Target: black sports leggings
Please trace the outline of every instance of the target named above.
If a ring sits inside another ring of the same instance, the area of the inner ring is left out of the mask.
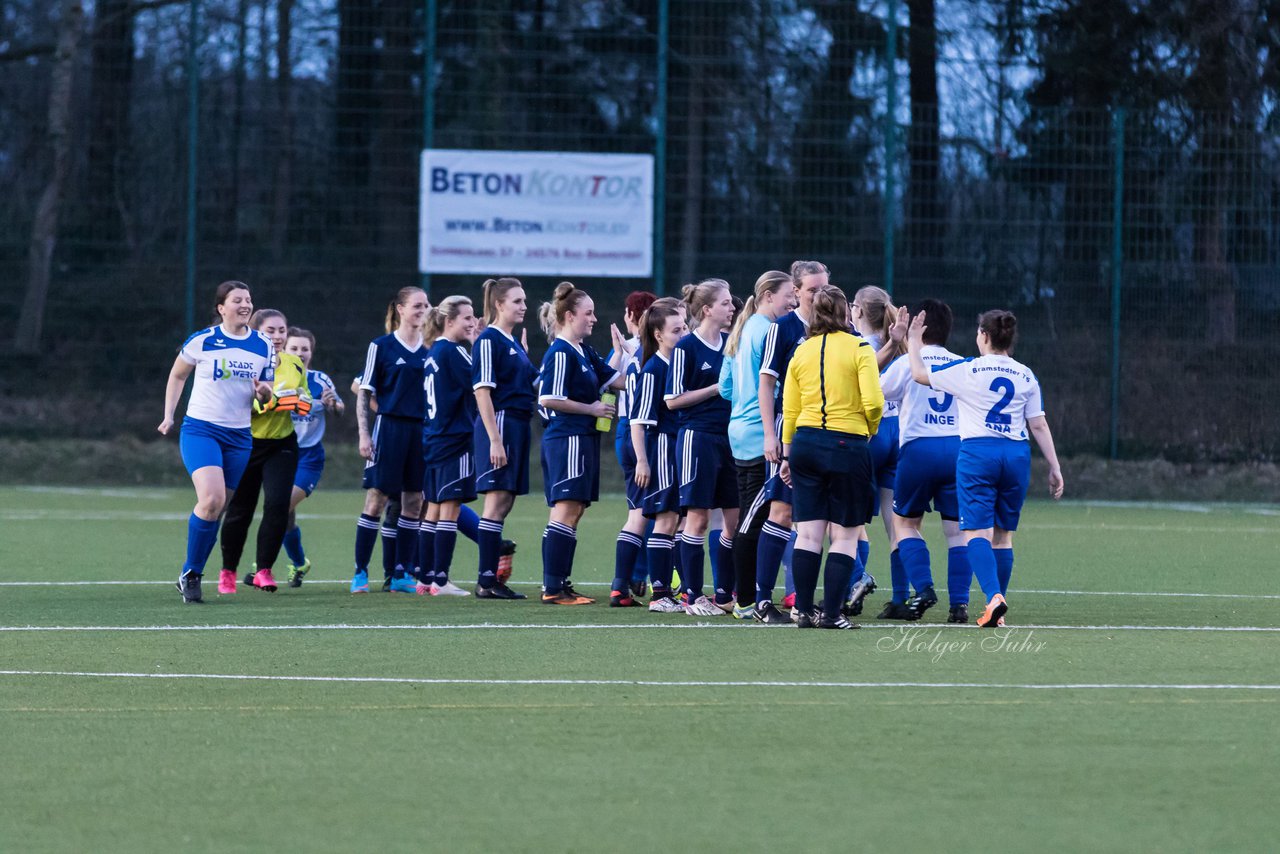
[[[290,502],[298,460],[298,450],[296,434],[279,439],[264,439],[254,438],[249,462],[229,504],[221,532],[222,568],[237,570],[261,491],[264,495],[263,516],[257,533],[256,556],[257,568],[272,569],[279,554],[287,527]]]

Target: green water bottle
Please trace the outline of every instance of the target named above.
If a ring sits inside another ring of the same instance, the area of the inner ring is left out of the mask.
[[[597,430],[603,433],[607,433],[611,430],[612,424],[612,417],[602,416],[597,418],[596,423]],[[616,406],[617,400],[617,395],[611,391],[607,391],[601,395],[601,402],[611,406]]]

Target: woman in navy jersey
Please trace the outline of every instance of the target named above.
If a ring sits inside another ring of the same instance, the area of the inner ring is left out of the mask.
[[[641,492],[634,479],[636,459],[630,436],[629,420],[631,405],[641,366],[638,337],[642,315],[658,297],[648,291],[634,291],[627,296],[624,306],[624,324],[629,337],[625,341],[621,364],[625,379],[624,387],[617,396],[617,417],[615,431],[615,453],[622,470],[628,509],[627,518],[617,538],[615,552],[615,576],[611,593],[611,605],[621,607],[641,604],[635,597],[644,596],[646,576],[640,557],[643,552],[647,524],[641,508]],[[611,361],[614,354],[611,350],[608,357]]]
[[[416,590],[419,595],[465,596],[470,594],[448,580],[458,531],[457,522],[461,506],[477,497],[472,450],[476,406],[471,377],[472,367],[471,347],[475,336],[476,320],[470,299],[463,296],[450,296],[429,311],[424,328],[424,345],[428,347],[424,383],[426,410],[423,425],[423,447],[425,470],[422,492],[426,503],[421,522],[435,526],[431,554],[418,554],[420,568]]]
[[[730,403],[719,395],[719,376],[734,309],[728,283],[720,279],[708,279],[696,285],[685,285],[683,292],[693,330],[676,344],[664,396],[668,407],[677,413],[680,504],[687,515],[681,546],[682,583],[687,597],[686,612],[695,616],[721,616],[732,611],[732,540],[737,527],[739,498],[736,471],[727,434],[731,410]],[[723,511],[724,524],[719,541],[710,547],[720,550],[716,563],[722,577],[714,579],[715,602],[703,595],[704,546],[712,509]]]
[[[167,381],[162,421],[157,430],[167,436],[173,428],[175,411],[188,377],[194,375],[192,391],[179,437],[182,458],[196,491],[196,504],[188,521],[187,554],[177,585],[185,603],[202,603],[201,583],[204,567],[217,539],[219,523],[231,493],[235,490],[247,465],[252,447],[250,424],[253,400],[269,401],[272,391],[273,347],[268,339],[248,326],[254,308],[247,284],[231,280],[217,286],[214,303],[217,323],[188,337],[174,363]]]
[[[307,414],[292,413],[299,449],[299,458],[292,491],[287,530],[284,539],[284,547],[290,560],[287,582],[290,587],[300,587],[304,577],[311,567],[302,544],[301,529],[297,526],[296,511],[301,502],[310,496],[317,487],[323,473],[325,458],[323,442],[327,411],[341,417],[346,408],[329,375],[310,367],[315,348],[315,336],[308,330],[292,326],[288,331],[285,350],[300,360],[306,370],[306,380],[311,397],[316,403]]]
[[[790,589],[791,569],[789,548],[795,537],[792,527],[792,490],[780,477],[782,412],[781,407],[787,369],[795,348],[807,337],[813,299],[817,290],[829,284],[829,271],[824,263],[798,259],[789,268],[795,291],[795,305],[772,324],[766,336],[759,377],[759,404],[764,435],[763,448],[768,467],[765,495],[770,502],[768,519],[762,527],[756,554],[756,620],[768,624],[791,624],[791,617],[773,605],[773,593],[780,565],[787,563],[786,584]],[[787,593],[782,600],[783,607],[790,608],[794,603],[794,593]]]
[[[576,593],[570,581],[576,542],[576,528],[586,507],[599,498],[600,431],[596,420],[613,418],[615,407],[601,400],[602,392],[623,387],[624,377],[618,368],[624,343],[616,326],[611,326],[616,361],[608,363],[586,342],[596,322],[593,302],[585,292],[564,281],[556,287],[552,302],[543,304],[541,312],[543,329],[557,329],[557,336],[546,353],[540,371],[538,404],[548,412],[548,423],[540,446],[546,499],[551,512],[543,540],[544,587],[541,601],[546,604],[575,605],[593,604],[594,600]]]
[[[511,589],[500,575],[504,521],[514,505],[515,497],[529,492],[530,423],[536,401],[537,369],[529,359],[523,336],[517,341],[514,329],[523,323],[527,310],[527,297],[520,281],[511,277],[486,280],[483,287],[484,327],[473,346],[471,379],[479,416],[475,421],[473,442],[477,491],[485,495],[478,536],[479,566],[476,593],[477,598],[512,600],[527,598]]]
[[[876,485],[872,513],[880,515],[890,544],[890,562],[893,593],[879,619],[907,619],[910,613],[904,605],[909,591],[897,548],[891,508],[899,453],[899,416],[896,402],[886,402],[878,430],[871,438],[868,445],[871,454]],[[891,301],[889,294],[879,287],[869,286],[858,289],[849,307],[854,331],[871,345],[875,353],[878,366],[883,369],[894,359],[906,351],[901,339],[905,334],[905,322],[894,332],[895,323],[906,316]],[[846,616],[855,616],[861,612],[865,596],[876,589],[876,581],[869,571],[870,542],[865,527],[860,537],[852,587],[846,608]]]
[[[976,343],[981,356],[929,367],[923,357],[926,315],[920,312],[911,322],[908,340],[912,379],[954,397],[958,405],[960,444],[956,470],[960,530],[964,533],[970,565],[988,601],[982,615],[976,622],[979,627],[1003,626],[1007,605],[1005,598],[1013,566],[1013,533],[1017,528],[1030,477],[1030,452],[1028,434],[1034,437],[1049,465],[1049,494],[1056,500],[1062,496],[1064,484],[1051,433],[1044,412],[1039,382],[1029,368],[1010,357],[1016,340],[1017,320],[1011,312],[993,309],[979,316]]]
[[[668,613],[684,612],[677,593],[672,588],[674,537],[680,522],[679,503],[679,484],[676,477],[676,452],[677,428],[675,416],[667,407],[663,397],[673,349],[687,331],[684,302],[673,298],[663,298],[654,302],[642,316],[639,334],[643,363],[632,394],[629,427],[635,462],[633,481],[641,497],[641,513],[655,524],[646,544],[647,573],[652,582],[652,594],[648,607],[651,612]]]
[[[358,520],[352,593],[368,593],[368,565],[378,535],[379,517],[389,495],[401,495],[401,512],[397,532],[397,559],[389,589],[394,592],[416,592],[415,580],[405,570],[412,568],[418,531],[423,477],[422,425],[425,415],[424,379],[427,348],[422,341],[422,327],[430,307],[425,293],[415,286],[401,289],[388,307],[387,322],[392,331],[370,342],[356,404],[360,455],[365,458],[364,485],[367,490],[363,513]],[[378,409],[376,419],[370,419],[370,396],[376,396]]]

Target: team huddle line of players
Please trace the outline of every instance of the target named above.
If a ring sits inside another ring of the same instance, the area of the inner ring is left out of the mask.
[[[386,591],[510,600],[527,598],[508,586],[513,546],[502,534],[516,497],[528,493],[533,416],[544,419],[540,455],[549,519],[542,538],[542,603],[569,606],[593,604],[571,584],[579,522],[599,494],[602,437],[612,432],[626,487],[628,516],[618,538],[609,605],[663,612],[832,629],[847,629],[877,582],[867,571],[869,521],[879,513],[889,536],[893,595],[879,617],[916,621],[938,601],[921,520],[936,509],[947,541],[948,622],[968,622],[968,591],[975,576],[986,599],[978,626],[1002,625],[1013,562],[1012,537],[1029,484],[1031,437],[1049,462],[1049,494],[1060,498],[1064,484],[1034,374],[1012,358],[1017,319],[1005,310],[981,314],[975,339],[980,357],[966,360],[946,349],[953,318],[945,303],[925,299],[909,313],[878,287],[861,288],[850,302],[819,262],[797,261],[788,272],[768,271],[741,304],[721,278],[684,286],[681,300],[635,291],[626,299],[626,336],[611,324],[612,350],[606,359],[587,343],[597,320],[589,294],[563,282],[538,315],[550,344],[539,368],[529,359],[522,326],[529,306],[520,280],[508,277],[485,281],[481,318],[467,297],[451,296],[433,306],[420,288],[403,288],[388,307],[385,334],[370,343],[355,401],[367,498],[356,528],[353,593],[369,592],[369,563],[381,534]],[[342,411],[329,377],[307,369],[315,339],[270,309],[253,313],[247,285],[228,281],[215,295],[219,323],[188,338],[170,375],[162,433],[167,433],[187,375],[196,375],[181,438],[182,456],[198,493],[179,588],[185,602],[201,602],[201,578],[226,506],[219,593],[235,593],[238,563],[260,488],[266,497],[252,585],[274,591],[272,569],[282,543],[290,555],[289,584],[299,586],[309,566],[292,511],[318,482],[324,411]],[[450,580],[458,530],[477,541],[477,582],[470,593]],[[775,607],[775,587],[785,562],[788,593]],[[484,495],[480,516],[465,505]],[[704,583],[709,548],[712,590]]]

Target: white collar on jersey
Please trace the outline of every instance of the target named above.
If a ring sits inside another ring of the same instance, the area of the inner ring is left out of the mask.
[[[238,336],[228,331],[224,324],[220,323],[214,327],[231,340],[242,341],[247,340],[253,335],[255,331],[252,327],[246,326],[246,330],[244,335]]]
[[[416,352],[422,348],[422,340],[420,339],[416,347],[409,347],[408,345],[400,333],[401,329],[396,329],[392,334],[403,347],[411,352]]]
[[[515,341],[514,336],[508,333],[499,326],[495,324],[493,324],[486,328],[491,328],[505,337],[510,341],[514,343]]]
[[[705,346],[718,352],[723,348],[724,342],[724,338],[721,336],[717,336],[717,340],[714,344],[706,341],[699,333],[696,328],[693,333]]]
[[[585,356],[585,352],[581,343],[575,343],[562,335],[557,335],[557,340],[563,341],[570,346],[574,348],[577,353],[581,356]]]

